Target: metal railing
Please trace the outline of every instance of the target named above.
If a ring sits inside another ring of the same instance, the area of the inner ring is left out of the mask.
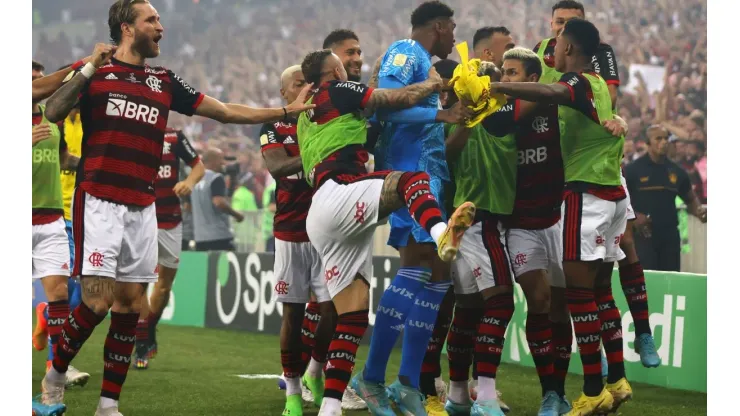
[[[681,271],[685,272],[706,274],[707,270],[707,226],[692,216],[688,217],[688,227],[689,243],[691,248],[690,252],[681,254]],[[265,252],[266,240],[263,230],[263,211],[244,212],[245,220],[241,223],[232,222],[235,238],[235,244],[238,252]],[[382,224],[376,230],[373,243],[373,254],[379,256],[398,256],[398,252],[387,244],[390,228],[387,224]]]

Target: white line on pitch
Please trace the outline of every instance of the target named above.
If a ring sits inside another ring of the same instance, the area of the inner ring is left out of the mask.
[[[241,378],[246,379],[280,379],[281,375],[261,374],[246,374],[242,375],[237,375],[235,376]]]

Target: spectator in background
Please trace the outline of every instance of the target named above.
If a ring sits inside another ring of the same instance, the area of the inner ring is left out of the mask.
[[[261,222],[261,217],[257,215],[259,209],[256,196],[250,189],[254,187],[254,175],[250,172],[246,172],[239,180],[232,198],[232,208],[244,216],[245,220],[234,227],[235,237],[237,247],[239,251],[252,252],[257,250],[257,241],[262,237],[259,233]]]
[[[701,179],[701,192],[697,194],[703,205],[707,203],[707,166],[706,147],[703,141],[696,142],[697,150],[697,160],[695,163],[696,170],[699,175]]]
[[[234,217],[237,222],[244,221],[244,216],[232,208],[228,201],[226,184],[223,173],[224,165],[223,152],[219,149],[207,149],[203,157],[203,162],[206,168],[205,176],[195,187],[191,195],[191,200],[193,213],[194,233],[197,251],[225,250],[232,252],[235,248],[233,242],[234,237],[231,228],[229,216]]]
[[[182,251],[189,251],[195,248],[194,245],[194,230],[192,214],[191,195],[189,195],[181,198],[182,226]],[[183,162],[181,160],[179,169],[180,175],[180,180],[184,180],[189,174],[192,168]],[[196,152],[201,156],[202,152]]]
[[[635,232],[634,238],[637,252],[644,269],[667,271],[680,271],[680,253],[681,239],[678,228],[678,216],[676,206],[676,195],[686,203],[688,212],[706,223],[707,217],[706,212],[692,190],[688,174],[678,165],[667,158],[668,142],[668,130],[661,126],[655,125],[647,129],[648,141],[648,154],[636,160],[625,168],[625,178],[636,218],[634,222]]]

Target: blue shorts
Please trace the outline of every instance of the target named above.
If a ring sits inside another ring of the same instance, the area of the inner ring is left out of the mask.
[[[74,265],[74,243],[72,227],[72,221],[68,220],[65,219],[65,227],[68,237],[69,242],[70,258],[70,264]]]
[[[397,249],[408,245],[409,237],[413,236],[414,240],[418,243],[430,243],[435,244],[435,242],[426,230],[414,220],[406,207],[404,207],[392,213],[389,218],[389,222],[391,227],[389,238],[387,244]],[[430,186],[432,193],[440,205],[440,209],[444,220],[447,221],[447,216],[442,203],[444,195],[444,182],[438,177],[430,175]]]

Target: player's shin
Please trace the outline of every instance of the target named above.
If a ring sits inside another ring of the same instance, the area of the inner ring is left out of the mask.
[[[424,354],[431,338],[441,303],[451,285],[450,281],[443,282],[428,282],[416,297],[405,324],[401,365],[399,373],[399,381],[403,384],[418,389],[420,375],[424,358]]]
[[[604,347],[609,365],[608,383],[613,383],[625,377],[625,372],[623,352],[623,342],[621,316],[613,298],[611,286],[596,287],[596,301],[599,312],[599,319],[601,323],[601,334]]]
[[[439,241],[446,228],[439,205],[431,191],[430,184],[430,176],[425,172],[404,172],[398,181],[398,192],[412,216],[430,235],[435,241]]]
[[[48,316],[47,321],[47,331],[49,338],[49,361],[53,360],[54,352],[61,334],[63,325],[70,312],[70,308],[68,300],[68,290],[67,283],[69,279],[65,276],[49,276],[41,279],[44,290],[48,300],[47,312]]]
[[[381,298],[376,313],[376,318],[368,356],[363,373],[364,380],[376,383],[384,383],[387,364],[394,345],[404,327],[404,324],[417,296],[431,277],[431,269],[417,267],[400,267],[390,286],[386,289]]]
[[[478,307],[474,308],[469,308],[458,303],[455,307],[454,317],[447,338],[447,354],[449,362],[450,390],[449,388],[448,399],[457,404],[468,404],[470,397],[468,386],[468,381],[474,353],[476,328],[483,314],[483,309]]]
[[[572,353],[573,333],[573,328],[569,314],[565,294],[565,288],[552,287],[551,290],[551,301],[550,318],[552,329],[552,347],[555,385],[556,391],[561,397],[565,395],[565,383]]]
[[[281,362],[286,383],[286,395],[288,396],[301,394],[301,376],[303,372],[303,367],[301,357],[301,350],[300,323],[304,313],[304,305],[296,303],[283,303],[283,315],[280,336]]]
[[[454,289],[450,287],[440,305],[440,309],[435,324],[433,332],[424,357],[420,379],[420,388],[422,393],[427,396],[437,396],[437,390],[435,384],[435,379],[441,376],[441,364],[440,364],[442,349],[451,324],[454,305]]]
[[[315,333],[315,343],[311,353],[311,359],[305,373],[310,377],[318,378],[322,376],[322,372],[326,361],[327,352],[334,333],[338,318],[333,303],[329,301],[318,304],[320,309],[320,318],[316,326]]]
[[[648,298],[646,287],[644,272],[639,260],[634,263],[628,264],[629,257],[619,263],[619,274],[622,289],[635,324],[635,332],[638,337],[643,334],[652,335],[649,321]]]
[[[475,351],[475,355],[478,378],[478,395],[477,400],[482,401],[495,400],[497,396],[495,381],[498,367],[500,363],[505,339],[506,329],[514,313],[514,304],[512,287],[505,287],[493,288],[493,294],[483,294],[486,298],[483,315],[478,325]]]
[[[149,303],[149,313],[146,319],[150,328],[150,332],[155,328],[161,318],[163,312],[167,305],[168,305],[177,270],[175,269],[159,265],[159,277],[154,286]]]
[[[307,368],[311,360],[315,344],[315,335],[317,326],[320,319],[320,313],[319,304],[314,300],[309,303],[306,307],[301,328],[301,342],[303,347],[302,356],[303,368]]]
[[[352,283],[333,298],[338,315],[337,325],[328,351],[325,373],[326,378],[324,396],[320,414],[333,414],[330,412],[341,412],[341,405],[343,394],[351,377],[354,366],[357,351],[368,325],[369,286],[365,280],[358,275]]]
[[[547,271],[543,270],[531,270],[517,277],[525,295],[528,309],[526,325],[526,336],[529,348],[540,380],[543,397],[547,391],[555,391],[554,378],[554,372],[552,350],[552,327],[550,321],[550,314],[551,291]]]

